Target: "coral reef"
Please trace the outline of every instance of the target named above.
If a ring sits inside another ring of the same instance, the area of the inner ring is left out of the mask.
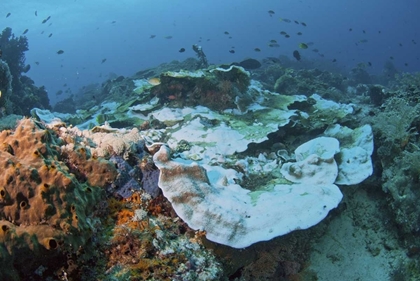
[[[15,37],[10,27],[6,27],[2,32],[0,36],[0,45],[3,53],[2,58],[8,65],[10,69],[10,72],[13,78],[12,84],[13,90],[18,92],[23,89],[23,84],[20,80],[22,73],[26,73],[29,69],[25,63],[25,52],[29,50],[27,37],[23,36]]]
[[[5,65],[0,67],[0,88],[5,86],[1,85],[4,83],[10,83],[2,80],[6,78],[11,82],[11,86],[6,87],[5,95],[5,103],[0,101],[0,106],[4,106],[7,114],[15,113],[29,116],[30,111],[33,107],[37,107],[46,109],[50,109],[50,107],[48,95],[44,87],[36,87],[31,79],[23,74],[28,72],[30,69],[30,65],[25,65],[25,52],[29,50],[27,37],[23,36],[15,37],[11,28],[7,27],[3,31],[0,36],[0,45],[3,53],[2,58],[7,65],[10,70],[11,80],[7,76]]]
[[[250,83],[249,75],[243,68],[235,66],[231,66],[227,69],[221,68],[216,68],[208,70],[201,70],[194,72],[165,72],[160,75],[161,84],[151,89],[152,94],[159,98],[161,103],[169,103],[172,107],[192,106],[201,105],[217,111],[233,108],[237,107],[236,102],[237,98],[251,100],[246,90]]]
[[[161,147],[154,155],[154,162],[160,170],[159,185],[165,197],[170,201],[178,215],[193,229],[206,231],[206,236],[209,240],[236,248],[243,248],[260,241],[265,241],[297,229],[305,229],[316,224],[324,218],[330,210],[336,207],[341,200],[342,195],[337,186],[333,185],[332,181],[324,183],[296,184],[290,185],[273,183],[268,187],[262,187],[253,193],[236,184],[234,178],[239,178],[234,170],[224,170],[219,167],[208,167],[204,168],[195,163],[188,165],[184,164],[180,161],[170,159],[170,149],[164,145],[155,145]]]
[[[274,84],[274,90],[279,93],[287,95],[304,94],[308,95],[316,93],[327,99],[338,100],[343,101],[343,96],[346,96],[345,90],[348,85],[347,81],[341,75],[315,69],[307,69],[295,70],[291,68],[285,68],[280,76],[276,80]]]
[[[85,245],[91,235],[96,220],[95,207],[104,194],[100,187],[112,181],[112,166],[100,161],[83,156],[83,163],[76,167],[69,154],[63,155],[60,146],[63,142],[57,138],[54,133],[31,119],[23,119],[18,124],[15,130],[5,130],[0,133],[0,142],[2,146],[0,153],[0,164],[2,171],[0,182],[0,263],[9,266],[3,268],[0,275],[2,280],[12,280],[25,276],[31,276],[35,270],[41,266],[58,268],[65,263],[65,256],[75,252]],[[80,149],[76,154],[85,154]],[[84,178],[78,177],[82,173]]]
[[[11,110],[10,103],[10,97],[12,93],[12,75],[11,75],[9,67],[7,63],[0,59],[0,90],[1,94],[0,99],[0,118],[11,112],[7,112],[7,109]]]
[[[222,280],[221,266],[211,251],[205,249],[200,242],[200,235],[190,230],[184,223],[177,219],[169,203],[161,196],[152,200],[148,194],[136,191],[131,197],[123,201],[118,201],[114,199],[110,203],[110,214],[116,221],[116,225],[112,231],[112,235],[109,245],[104,249],[107,257],[107,272],[117,276],[131,276],[126,280],[209,280]]]

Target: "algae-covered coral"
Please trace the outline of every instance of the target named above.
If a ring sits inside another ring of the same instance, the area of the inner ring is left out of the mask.
[[[2,270],[2,279],[15,279],[19,276],[29,276],[41,265],[45,266],[58,265],[63,262],[66,253],[72,253],[85,245],[91,236],[95,223],[98,218],[96,205],[100,202],[104,193],[100,186],[112,181],[114,170],[104,162],[96,161],[91,163],[91,167],[97,166],[101,175],[86,174],[87,182],[75,176],[66,164],[67,158],[61,155],[61,142],[53,132],[30,119],[23,119],[18,124],[15,130],[5,130],[1,132],[0,137],[3,148],[0,152],[0,159],[2,170],[0,193],[1,255],[1,263],[6,270]],[[88,182],[98,177],[102,177],[105,181],[93,181],[94,185]]]

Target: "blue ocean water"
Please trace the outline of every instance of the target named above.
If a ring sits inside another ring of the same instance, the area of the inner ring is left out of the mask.
[[[45,85],[52,105],[70,95],[70,91],[60,96],[55,95],[56,91],[69,89],[74,93],[85,85],[104,81],[113,73],[119,75],[131,75],[137,71],[156,66],[161,63],[196,56],[191,47],[195,43],[202,46],[210,63],[228,63],[249,58],[259,59],[284,55],[292,58],[293,50],[299,50],[303,60],[314,61],[314,66],[337,70],[346,73],[359,64],[365,63],[370,74],[381,74],[385,61],[391,61],[399,71],[414,72],[420,70],[420,35],[419,2],[415,0],[394,1],[390,0],[345,0],[341,1],[327,0],[322,1],[302,0],[263,0],[200,1],[188,0],[122,0],[118,1],[92,0],[53,1],[43,0],[31,1],[0,1],[0,30],[10,26],[14,34],[19,37],[26,29],[30,48],[26,55],[26,62],[32,66],[27,75],[33,79],[38,86]],[[270,40],[276,40],[278,47],[269,47]],[[301,42],[309,45],[307,49],[298,48]],[[282,32],[286,32],[290,37],[286,39]],[[56,53],[63,49],[62,55]],[[178,51],[185,47],[185,52]]]

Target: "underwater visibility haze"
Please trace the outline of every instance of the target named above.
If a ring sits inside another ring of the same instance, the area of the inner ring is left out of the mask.
[[[420,280],[420,45],[420,4],[415,0],[322,0],[214,0],[210,1],[176,0],[86,0],[32,1],[0,1],[0,209],[0,280],[300,280],[344,280],[379,281]]]

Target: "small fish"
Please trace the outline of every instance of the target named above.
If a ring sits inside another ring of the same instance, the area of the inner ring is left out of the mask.
[[[63,87],[66,87],[67,85],[67,83],[63,84]],[[85,87],[84,85],[83,89]]]
[[[372,63],[370,62],[367,63],[369,64],[367,65],[372,66]]]
[[[41,34],[44,34],[45,31],[42,31]]]
[[[39,65],[39,62],[37,61],[34,63],[37,65]]]
[[[280,47],[280,45],[276,43],[271,43],[267,45],[270,47]]]
[[[170,36],[166,36],[163,38],[168,39],[172,39],[174,37],[172,36],[168,35]]]
[[[333,59],[332,62],[334,63],[338,60],[335,59]]]
[[[308,45],[304,43],[300,43],[299,46],[299,48],[303,49],[307,49],[308,47]]]
[[[287,35],[287,32],[283,31],[281,31],[280,34],[283,35]]]
[[[7,18],[11,15],[10,11],[8,14],[7,12],[6,18]]]
[[[43,23],[41,24],[45,24],[51,17],[52,16],[49,16],[41,22]]]
[[[290,23],[292,21],[289,19],[283,18],[279,18],[281,19],[279,20],[287,23]]]
[[[155,77],[156,78],[152,78],[148,79],[148,83],[154,86],[160,85],[161,83],[160,79]]]
[[[365,34],[366,34],[366,31],[364,30],[361,31]]]
[[[277,41],[273,39],[269,41],[271,42],[269,43],[277,43]]]
[[[291,35],[287,34],[283,37],[288,38],[290,38],[290,36]]]
[[[229,35],[229,32],[227,31],[224,32],[225,35]]]
[[[58,50],[57,53],[58,54],[60,55],[64,53],[64,51],[62,50]]]
[[[402,47],[403,46],[402,43],[399,43],[399,46]]]
[[[156,37],[156,35],[150,35],[149,39],[152,39]]]
[[[417,44],[415,40],[413,39],[412,38],[412,43],[415,44]]]
[[[235,52],[236,51],[232,49],[228,51],[231,53],[234,54]]]
[[[48,38],[52,37],[53,34],[51,32],[48,37],[50,37]]]
[[[319,51],[318,49],[313,49],[312,51],[316,53],[320,52]]]
[[[293,57],[298,61],[302,60],[301,59],[300,53],[296,50],[293,52]]]
[[[37,11],[35,11],[35,16],[38,16]]]
[[[408,64],[408,63],[404,63],[404,64],[407,68]]]
[[[270,16],[271,17],[276,13],[272,10],[269,10],[268,13]]]
[[[394,57],[392,56],[388,57],[392,60],[394,60]]]
[[[381,34],[381,31],[379,29],[378,33]]]
[[[350,33],[353,29],[351,28],[349,28]]]
[[[262,50],[259,48],[254,48],[254,51],[259,52]]]
[[[306,27],[307,26],[306,23],[302,22],[301,21],[301,25],[305,26]]]
[[[302,32],[297,32],[297,35],[300,35],[298,36],[302,35]]]
[[[297,24],[301,24],[296,20],[293,21]]]
[[[181,53],[185,52],[185,48],[180,48],[179,51]]]
[[[23,33],[22,34],[22,35],[26,34],[29,30],[30,29],[25,29]]]
[[[105,63],[107,59],[105,57],[103,60],[102,58],[101,64]]]
[[[62,92],[64,91],[60,90],[56,92],[56,95],[59,96],[60,95],[64,93]]]
[[[117,22],[115,20],[111,22],[111,24],[115,24]]]

